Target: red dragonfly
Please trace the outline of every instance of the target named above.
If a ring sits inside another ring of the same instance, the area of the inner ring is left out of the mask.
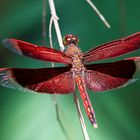
[[[86,112],[89,119],[94,127],[96,128],[97,124],[94,111],[91,104],[86,88],[86,87],[90,90],[97,92],[101,91],[108,90],[120,87],[132,80],[134,74],[139,67],[140,69],[140,57],[135,57],[127,58],[123,60],[114,62],[107,63],[93,64],[88,64],[88,62],[92,62],[105,59],[117,57],[124,54],[129,53],[138,49],[140,49],[140,32],[134,34],[124,38],[104,44],[84,53],[77,47],[79,41],[77,37],[71,34],[66,35],[63,40],[63,43],[66,48],[65,53],[58,50],[28,43],[20,40],[14,39],[5,39],[3,42],[5,47],[9,48],[9,49],[18,54],[28,56],[37,59],[45,61],[56,62],[68,65],[64,67],[44,68],[37,69],[17,68],[0,68],[0,84],[7,87],[13,88],[24,89],[28,89],[34,91],[38,93],[55,94],[66,94],[71,93],[75,91],[76,84],[78,88],[83,102],[83,104]]]

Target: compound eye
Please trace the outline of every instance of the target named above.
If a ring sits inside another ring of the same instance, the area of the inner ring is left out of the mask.
[[[79,41],[77,37],[73,37],[73,39],[72,37],[73,43],[78,44]]]
[[[70,45],[71,44],[75,44],[76,46],[78,42],[78,38],[75,36],[71,34],[66,35],[63,39],[63,42],[64,46]]]
[[[71,40],[71,38],[69,37],[65,40],[68,42],[72,41]]]
[[[73,37],[72,40],[76,41],[76,37]]]

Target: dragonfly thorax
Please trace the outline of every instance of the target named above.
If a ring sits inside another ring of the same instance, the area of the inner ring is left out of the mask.
[[[71,70],[76,73],[78,72],[78,73],[83,71],[85,68],[83,62],[82,64],[83,56],[83,55],[81,51],[76,45],[72,44],[70,44],[70,46],[69,44],[65,53],[72,57],[72,69]]]
[[[75,74],[78,73],[76,74],[84,73],[82,72],[86,69],[85,68],[80,58],[78,57],[74,57],[72,63],[72,69],[71,69]]]

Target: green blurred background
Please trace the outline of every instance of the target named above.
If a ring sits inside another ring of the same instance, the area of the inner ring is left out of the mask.
[[[63,131],[57,121],[56,116],[55,107],[51,96],[47,95],[35,94],[27,92],[0,87],[0,140],[57,140],[55,139],[64,140],[68,140],[68,136],[72,140],[83,140],[78,117],[74,104],[72,95],[58,95],[57,99],[59,107],[61,121],[67,131],[67,135],[63,133]],[[91,48],[106,42],[126,36],[139,31],[140,29],[140,16],[139,11],[140,1],[138,0],[131,1],[125,0],[92,0],[111,24],[111,29],[107,29],[85,1],[83,0],[72,0],[68,1],[64,0],[55,0],[56,9],[60,19],[59,22],[61,30],[63,36],[69,33],[73,33],[79,36],[80,41],[79,46],[83,51],[89,50]],[[84,111],[82,104],[81,105],[89,135],[91,140],[140,140],[140,92],[140,82],[138,79],[135,83],[123,88],[94,94],[93,92],[88,91],[92,103],[95,110],[99,128],[95,129],[92,127]],[[5,1],[0,0],[0,42],[5,38],[15,38],[37,44],[42,44],[42,1],[28,0],[23,1],[19,0]],[[0,44],[0,67],[26,67],[31,68],[49,67],[50,64],[24,57],[19,56],[4,48],[2,44]],[[48,26],[50,17],[50,13],[48,3],[47,4],[47,43],[49,47],[48,32]],[[55,48],[59,49],[55,33],[53,28],[53,42]],[[126,56],[139,56],[140,50]]]

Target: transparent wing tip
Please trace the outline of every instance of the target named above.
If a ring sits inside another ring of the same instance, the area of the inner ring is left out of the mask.
[[[14,39],[4,39],[2,42],[5,47],[9,49],[15,53],[22,55],[22,53],[17,43]]]
[[[139,79],[131,79],[129,80],[124,84],[121,86],[117,88],[120,88],[125,87],[133,83]]]
[[[7,68],[0,68],[0,85],[5,86],[3,87],[16,88],[21,88],[21,86],[17,83],[15,82],[13,77],[9,69]]]
[[[14,43],[9,40],[11,39],[4,39],[2,42],[5,47],[9,49],[11,49],[13,46],[14,45],[16,44],[12,44]]]
[[[0,85],[8,88],[17,89],[22,91],[32,93],[37,94],[39,93],[34,91],[23,87],[15,81],[14,77],[11,72],[11,69],[9,68],[0,68]]]

